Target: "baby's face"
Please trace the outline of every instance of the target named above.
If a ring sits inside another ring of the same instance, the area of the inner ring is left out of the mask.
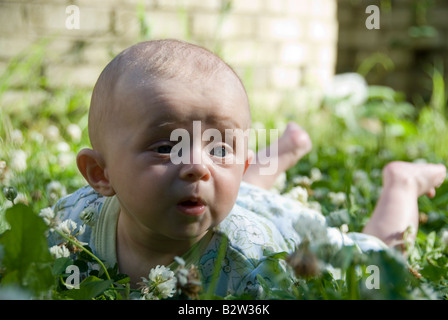
[[[225,139],[225,130],[246,130],[249,126],[250,118],[247,98],[242,88],[223,79],[204,81],[200,84],[179,82],[171,80],[158,84],[157,88],[136,85],[132,81],[120,83],[116,95],[121,110],[108,131],[108,137],[102,141],[107,141],[106,166],[110,181],[120,201],[122,212],[131,216],[139,224],[154,234],[171,240],[192,239],[202,236],[206,231],[220,223],[230,212],[235,202],[243,175],[247,166],[247,162],[235,161],[237,146]],[[182,145],[182,156],[189,153],[189,160],[179,164],[172,161],[172,148],[181,141],[172,141],[171,135],[176,128],[188,134],[190,139],[189,143]],[[222,133],[223,141],[211,141],[201,138],[206,129],[216,129]]]

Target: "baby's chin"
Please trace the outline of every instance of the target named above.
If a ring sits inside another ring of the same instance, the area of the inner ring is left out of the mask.
[[[214,227],[210,227],[210,228],[204,231],[196,231],[184,232],[184,233],[180,235],[172,236],[173,240],[189,243],[190,246],[193,245],[201,240],[213,235],[213,233]]]

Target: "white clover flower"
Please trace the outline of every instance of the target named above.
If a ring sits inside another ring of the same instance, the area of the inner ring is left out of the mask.
[[[322,175],[321,171],[317,168],[312,168],[310,172],[310,178],[312,182],[319,181],[322,179]]]
[[[158,265],[150,271],[148,279],[142,277],[142,285],[143,285],[141,289],[142,299],[147,300],[152,300],[165,299],[173,296],[176,291],[177,280],[173,271],[166,267]]]
[[[60,135],[59,130],[56,126],[52,125],[51,125],[46,129],[45,133],[45,137],[50,141],[56,141],[59,139]]]
[[[64,152],[58,155],[58,163],[59,167],[64,168],[66,168],[72,164],[75,163],[76,157],[74,153],[72,152]]]
[[[10,161],[9,166],[13,171],[21,172],[26,170],[27,166],[27,157],[28,157],[25,151],[21,150],[15,150],[11,153],[11,157]]]
[[[176,278],[172,278],[160,284],[157,287],[159,294],[162,299],[165,299],[173,296],[176,291],[176,286],[177,282]]]
[[[159,265],[152,269],[151,270],[149,274],[149,280],[150,280],[156,283],[160,283],[164,281],[168,280],[174,277],[174,272],[172,271],[168,268],[164,266]]]
[[[79,142],[80,141],[82,136],[82,132],[79,126],[75,124],[71,124],[67,126],[67,131],[71,139],[75,142]]]
[[[140,299],[143,300],[160,300],[160,298],[156,296],[153,292],[143,292],[143,289],[142,291],[142,295]]]
[[[340,227],[341,232],[344,233],[348,233],[349,229],[348,225],[346,224],[342,224]]]
[[[6,170],[7,170],[7,166],[6,161],[2,160],[0,162],[0,175],[1,177]]]
[[[285,196],[296,200],[302,203],[306,204],[308,199],[308,193],[306,189],[302,187],[298,186],[296,186],[286,193]]]
[[[181,266],[185,266],[186,262],[185,261],[182,257],[176,256],[174,258],[175,262],[179,264]]]
[[[0,184],[7,185],[9,185],[12,177],[13,176],[13,172],[12,171],[8,169],[6,161],[2,160],[0,160]]]
[[[13,143],[19,145],[23,144],[24,138],[23,140],[23,135],[22,131],[18,129],[15,129],[11,132],[10,137]]]
[[[292,183],[295,185],[299,185],[310,186],[312,183],[313,182],[309,177],[305,176],[297,176],[293,178]]]
[[[47,185],[46,190],[48,199],[53,202],[60,198],[65,196],[67,193],[65,186],[63,185],[58,181],[52,181]]]
[[[77,223],[74,221],[70,219],[67,219],[62,222],[57,226],[57,230],[58,230],[68,236],[72,235],[77,228]]]
[[[46,207],[48,208],[41,209],[39,213],[39,216],[43,218],[44,222],[49,226],[51,226],[53,223],[55,219],[55,214],[54,210],[50,207]]]
[[[355,109],[365,103],[368,97],[368,88],[367,83],[361,75],[354,73],[346,73],[344,74],[335,75],[331,84],[326,89],[325,96],[325,100],[327,100],[332,108],[335,115],[344,120],[347,125],[351,128],[353,128],[357,126]]]
[[[14,203],[22,203],[26,205],[30,204],[29,203],[29,200],[27,195],[21,192],[19,192],[16,197]]]
[[[360,170],[355,170],[355,172],[353,174],[353,179],[355,183],[362,181],[365,181],[369,179],[368,173],[363,170],[362,170],[358,169]]]
[[[64,192],[65,187],[58,181],[51,181],[47,186],[46,188],[48,193],[55,192],[60,194]]]
[[[331,99],[342,100],[342,102],[346,101],[350,106],[358,106],[363,104],[367,100],[368,96],[368,86],[366,80],[360,74],[354,73],[344,73],[342,74],[338,74],[333,77],[333,82],[327,88],[325,95]]]
[[[287,173],[283,172],[276,178],[274,185],[272,189],[274,189],[271,191],[276,191],[280,192],[281,191],[285,188],[287,179],[286,174]]]
[[[58,258],[64,257],[68,257],[70,256],[70,252],[66,246],[64,245],[55,245],[50,248],[50,253],[51,253],[53,257]]]
[[[346,194],[343,192],[329,192],[328,197],[329,195],[330,200],[333,204],[338,205],[336,206],[343,205],[346,201]]]
[[[180,268],[177,272],[177,280],[180,285],[181,286],[185,286],[188,282],[188,275],[189,271],[185,268]]]
[[[57,143],[56,149],[60,152],[69,152],[70,150],[70,146],[67,142],[63,141],[61,141]]]

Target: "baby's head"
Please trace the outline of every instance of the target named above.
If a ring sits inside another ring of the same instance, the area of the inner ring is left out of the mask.
[[[81,150],[78,156],[78,167],[91,186],[100,193],[106,196],[116,195],[120,203],[121,213],[148,230],[172,239],[190,239],[202,236],[206,231],[220,223],[231,210],[235,202],[242,177],[251,160],[245,139],[243,148],[235,143],[242,141],[225,135],[231,132],[244,132],[250,127],[250,112],[247,96],[241,81],[232,69],[217,56],[203,48],[176,40],[162,40],[139,43],[125,50],[110,62],[101,74],[93,91],[89,117],[89,132],[92,148]],[[237,150],[244,150],[243,161],[237,161]],[[182,163],[172,161],[173,155],[177,156],[182,153]],[[173,141],[173,133],[182,139]],[[216,139],[216,133],[221,133],[222,139]]]

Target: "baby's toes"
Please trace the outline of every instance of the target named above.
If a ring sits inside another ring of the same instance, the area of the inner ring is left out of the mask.
[[[435,197],[436,193],[436,192],[435,188],[432,188],[426,195],[431,198]]]

